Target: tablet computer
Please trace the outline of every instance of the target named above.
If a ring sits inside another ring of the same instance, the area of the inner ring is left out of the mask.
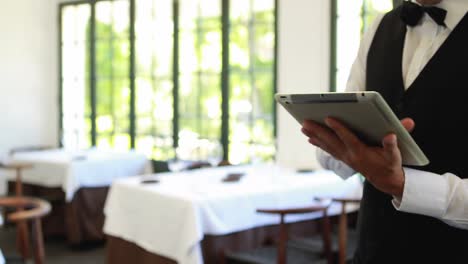
[[[402,161],[403,165],[425,166],[430,162],[410,135],[403,126],[400,121],[379,93],[375,92],[349,92],[347,93],[331,93],[309,94],[276,94],[275,99],[280,104],[301,124],[306,120],[311,120],[319,123],[325,125],[324,120],[327,117],[333,117],[341,121],[345,124],[362,140],[368,144],[381,146],[382,138],[390,133],[395,133],[398,139],[398,143],[402,156]]]

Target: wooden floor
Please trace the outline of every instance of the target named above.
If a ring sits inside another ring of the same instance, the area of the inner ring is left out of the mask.
[[[62,239],[56,239],[52,240],[46,240],[46,264],[101,264],[105,263],[105,245],[89,245],[78,248],[70,248]],[[17,260],[19,259],[15,249],[15,229],[11,227],[6,228],[4,227],[0,227],[0,247],[6,258],[12,257]],[[26,263],[34,263],[31,261],[25,262],[19,261],[7,261],[7,264]]]

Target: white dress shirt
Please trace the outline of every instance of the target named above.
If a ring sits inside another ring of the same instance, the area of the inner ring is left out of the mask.
[[[2,252],[0,249],[0,264],[5,264],[5,260],[2,254]]]
[[[394,198],[392,202],[396,210],[411,213],[419,214],[437,218],[452,226],[468,230],[468,179],[462,179],[449,172],[441,175],[429,172],[407,168],[404,168],[405,180],[403,195],[401,199]],[[425,13],[419,24],[414,27],[407,27],[403,54],[402,69],[405,88],[408,88],[468,11],[468,0],[444,0],[435,6],[448,10],[445,22],[447,27],[439,26],[430,16]],[[383,17],[381,14],[366,33],[362,40],[357,58],[352,67],[346,90],[351,91],[361,91],[365,89],[367,55],[377,29]],[[318,160],[324,168],[330,169],[345,179],[356,173],[355,171],[344,163],[335,159],[327,153],[318,149]]]

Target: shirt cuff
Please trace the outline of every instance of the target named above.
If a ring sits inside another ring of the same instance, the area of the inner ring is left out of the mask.
[[[352,176],[357,173],[355,170],[350,167],[345,163],[341,161],[336,159],[328,153],[323,150],[319,148],[317,148],[317,158],[322,167],[328,170],[331,170],[344,179],[348,178]]]
[[[448,183],[444,176],[424,171],[416,170],[408,168],[404,168],[405,176],[405,182],[403,194],[401,200],[395,197],[392,202],[396,210],[404,212],[424,215],[433,217],[440,218],[445,214],[447,201]]]

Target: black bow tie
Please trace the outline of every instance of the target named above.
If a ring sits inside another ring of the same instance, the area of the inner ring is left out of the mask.
[[[407,25],[412,27],[416,26],[424,14],[427,13],[438,25],[442,26],[446,26],[445,21],[444,23],[447,13],[447,11],[441,8],[432,6],[421,6],[409,1],[405,1],[402,7],[401,18]]]

